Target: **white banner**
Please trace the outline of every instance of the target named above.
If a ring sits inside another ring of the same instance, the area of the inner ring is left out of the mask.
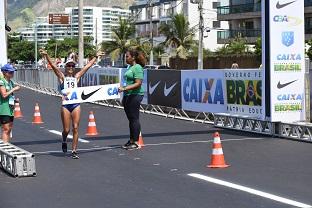
[[[1,1],[0,2],[0,46],[1,44],[0,53],[0,66],[1,66],[7,63],[7,47],[6,38],[5,21],[5,5],[3,0]]]
[[[263,86],[263,71],[258,69],[248,70],[230,70],[224,70],[224,77],[226,84],[226,101],[227,107],[226,109],[227,113],[234,115],[247,116],[251,118],[264,119],[265,117],[264,105]]]
[[[304,0],[291,1],[289,0],[273,0],[267,1],[270,5],[270,63],[271,95],[271,122],[291,122],[303,120],[305,119],[304,79],[305,67],[305,63],[304,59],[305,55],[304,12]]]
[[[99,101],[103,100],[118,99],[120,98],[120,94],[118,92],[118,88],[120,85],[120,83],[116,83],[118,84],[102,85],[85,87],[71,88],[66,89],[62,91],[63,97],[64,95],[62,104],[64,105],[69,104],[81,103]]]
[[[187,110],[199,112],[224,113],[226,110],[225,99],[225,95],[224,74],[222,70],[204,70],[202,71],[194,70],[181,71],[181,83],[182,105],[182,109]]]

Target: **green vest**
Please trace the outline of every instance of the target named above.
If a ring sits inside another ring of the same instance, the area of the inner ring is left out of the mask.
[[[136,79],[140,79],[143,80],[144,78],[144,71],[141,65],[137,64],[135,65],[130,67],[126,72],[124,76],[125,81],[127,86],[130,85],[134,84]],[[142,86],[137,89],[133,90],[128,90],[126,93],[125,91],[125,95],[144,95],[144,89]]]
[[[11,95],[4,99],[0,94],[0,116],[14,116],[14,106],[10,106],[9,103],[9,99],[13,97],[12,93]],[[14,88],[14,83],[13,81],[9,81],[9,82],[4,78],[0,78],[0,87],[4,86],[5,87],[7,92]]]

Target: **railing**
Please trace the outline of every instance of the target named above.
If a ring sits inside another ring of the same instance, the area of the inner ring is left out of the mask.
[[[312,25],[306,25],[305,28],[305,34],[312,34]]]
[[[218,39],[227,39],[239,37],[245,38],[243,37],[261,37],[261,30],[259,29],[247,29],[245,30],[232,30],[218,31],[217,36]]]
[[[250,4],[244,4],[228,6],[221,6],[217,8],[217,14],[220,15],[236,14],[241,13],[253,12],[257,12],[261,11],[261,3],[252,3]]]
[[[251,12],[260,12],[261,10],[261,2],[257,3],[253,3],[236,5],[223,6],[217,7],[217,14],[220,15],[224,15],[235,14]],[[307,7],[308,7],[312,6],[312,1],[310,0],[305,0],[304,6]]]
[[[305,0],[305,7],[307,7],[312,6],[312,1],[310,0]]]

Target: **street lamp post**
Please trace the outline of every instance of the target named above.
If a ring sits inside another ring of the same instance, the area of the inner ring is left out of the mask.
[[[83,29],[83,0],[79,0],[78,13],[79,29],[79,53],[78,51],[79,59],[79,68],[82,68],[84,64],[84,46]]]
[[[203,12],[203,0],[199,0],[198,4],[199,14],[199,38],[198,55],[198,70],[202,70],[203,68],[203,35],[204,29]]]
[[[38,44],[37,29],[37,18],[35,21],[34,31],[35,45],[35,67],[37,70],[38,66]]]

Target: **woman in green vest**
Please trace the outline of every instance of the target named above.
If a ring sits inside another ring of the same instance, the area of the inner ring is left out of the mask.
[[[0,122],[2,129],[2,140],[5,142],[9,142],[11,130],[12,130],[14,117],[14,105],[15,99],[13,93],[19,90],[20,90],[20,86],[15,86],[14,82],[10,79],[12,79],[14,75],[15,69],[11,64],[5,64],[1,69],[3,76],[0,80]]]
[[[128,150],[138,149],[138,141],[141,130],[140,120],[139,119],[140,109],[140,105],[143,99],[144,95],[144,90],[142,84],[144,77],[144,73],[143,68],[145,64],[146,60],[143,54],[135,50],[131,50],[126,53],[126,61],[129,66],[125,73],[124,78],[125,82],[122,87],[119,88],[119,92],[123,92],[123,99],[122,103],[124,107],[124,110],[129,121],[130,137],[129,141],[124,145],[123,144],[122,148]]]

